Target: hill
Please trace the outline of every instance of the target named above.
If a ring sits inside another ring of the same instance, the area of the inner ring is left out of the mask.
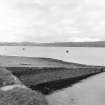
[[[28,42],[16,42],[18,43],[14,42],[10,43],[6,42],[0,42],[0,46],[45,46],[58,47],[105,47],[105,41],[97,41],[93,42],[62,42],[48,43],[42,43]]]
[[[41,43],[40,46],[47,46],[60,47],[105,47],[105,41],[97,41],[95,42],[63,42],[49,43]]]

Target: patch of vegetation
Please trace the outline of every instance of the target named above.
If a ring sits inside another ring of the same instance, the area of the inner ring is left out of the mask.
[[[44,96],[38,92],[30,90],[31,89],[27,90],[29,89],[21,89],[18,88],[14,89],[10,91],[7,91],[3,92],[5,91],[0,91],[0,105],[48,105],[45,99],[44,100]]]
[[[29,87],[33,90],[37,90],[44,94],[44,95],[48,95],[54,92],[55,91],[65,88],[69,87],[79,82],[81,82],[81,80],[88,78],[96,74],[87,74],[89,75],[85,75],[71,78],[67,78],[53,81],[40,84],[36,85],[32,85]]]
[[[92,75],[105,71],[105,69],[102,67],[90,67],[74,68],[54,68],[56,67],[50,68],[37,68],[39,67],[35,68],[29,68],[25,67],[27,68],[21,67],[23,68],[19,67],[14,67],[16,68],[12,67],[14,68],[10,67],[12,68],[7,68],[12,71],[14,75],[16,75],[22,82],[24,84],[29,87],[33,87],[37,86],[41,84],[44,84],[49,83],[54,81],[54,82],[58,81],[67,80],[69,79],[69,81],[73,79],[72,78],[74,79],[83,77],[85,78],[87,76]],[[42,87],[44,88],[42,90],[47,86],[43,85]],[[40,91],[40,88],[39,89]]]

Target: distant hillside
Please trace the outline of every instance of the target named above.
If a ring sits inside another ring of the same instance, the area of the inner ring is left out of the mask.
[[[98,41],[94,42],[64,42],[50,43],[45,43],[39,45],[43,46],[48,46],[61,47],[105,47],[105,41]]]
[[[38,43],[32,42],[0,42],[0,46],[33,46],[38,45]]]
[[[0,46],[46,46],[59,47],[105,47],[105,41],[97,41],[95,42],[62,42],[48,43],[42,43],[28,42],[20,42],[16,43],[14,42],[10,43],[6,42],[2,42],[1,41]]]

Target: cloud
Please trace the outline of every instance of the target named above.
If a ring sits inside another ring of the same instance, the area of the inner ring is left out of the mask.
[[[98,38],[94,38],[84,37],[73,37],[68,39],[70,40],[68,41],[73,42],[86,42],[84,41],[90,42],[94,41],[98,41],[102,40]]]
[[[105,1],[103,0],[54,0],[9,0],[4,0],[0,2],[0,41],[40,41],[46,42],[53,41],[71,41],[72,38],[74,38],[74,41],[80,41],[80,37],[83,41],[90,40],[104,39],[105,27]],[[6,36],[4,37],[1,36]]]

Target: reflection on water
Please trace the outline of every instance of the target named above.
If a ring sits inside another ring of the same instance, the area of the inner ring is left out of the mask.
[[[80,82],[76,84],[71,87],[66,88],[62,90],[58,91],[47,96],[46,97],[47,101],[48,100],[49,105],[105,105],[105,73],[101,73],[99,74],[98,74],[87,79],[83,80]]]

